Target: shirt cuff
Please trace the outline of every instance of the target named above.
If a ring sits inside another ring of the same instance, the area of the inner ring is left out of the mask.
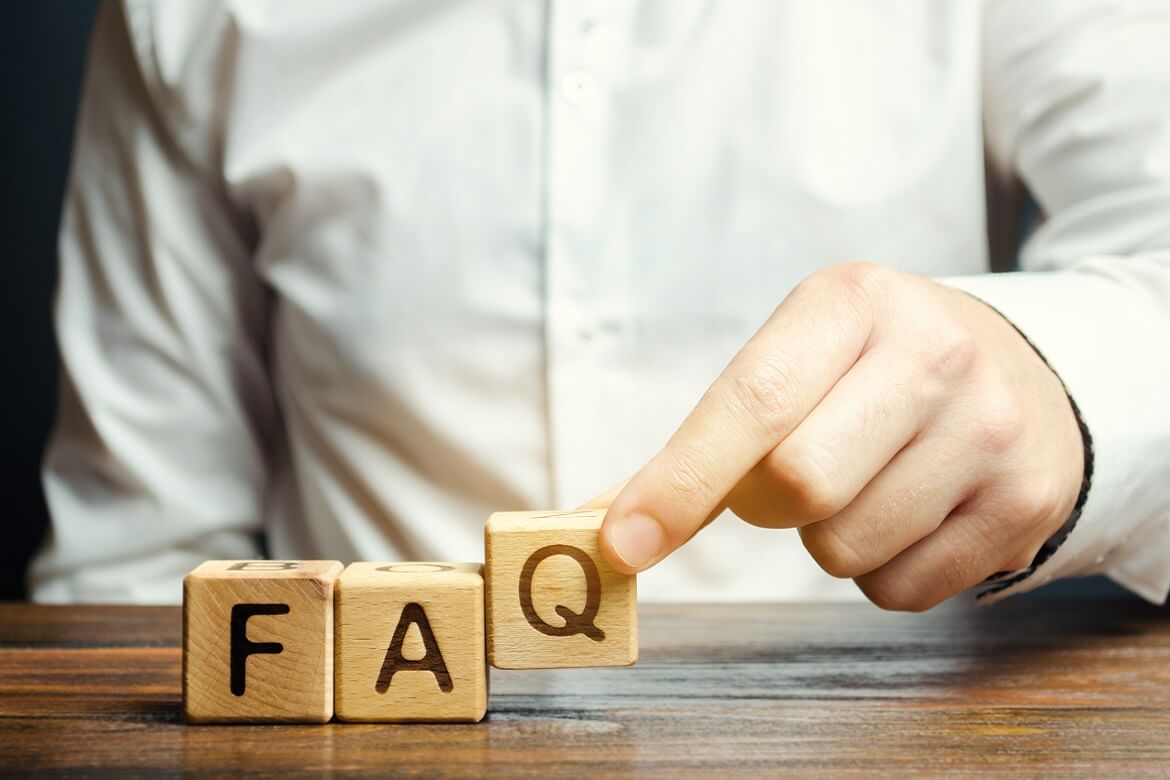
[[[1157,284],[1166,285],[1165,268],[1126,258],[1096,257],[1063,271],[998,274],[947,278],[939,281],[974,295],[999,311],[1024,335],[1060,377],[1091,435],[1094,456],[1092,484],[1072,532],[1033,569],[997,582],[986,594],[986,602],[1027,591],[1063,577],[1103,574],[1149,601],[1164,604],[1170,587],[1170,490],[1166,489],[1170,463],[1170,310],[1157,294]],[[1140,283],[1147,274],[1158,274],[1152,289]]]

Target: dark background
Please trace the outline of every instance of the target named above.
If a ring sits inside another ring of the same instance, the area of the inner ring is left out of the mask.
[[[53,343],[50,306],[55,276],[55,242],[88,31],[99,0],[27,0],[5,4],[0,23],[0,167],[2,173],[0,255],[3,259],[2,309],[3,321],[0,336],[3,375],[0,496],[4,519],[0,539],[0,599],[23,598],[25,562],[42,537],[46,514],[39,478],[40,458],[52,416],[56,390],[56,356]]]
[[[41,456],[52,419],[56,390],[56,360],[51,323],[51,303],[55,277],[55,245],[62,196],[68,167],[76,105],[81,83],[87,34],[100,0],[25,0],[6,5],[0,26],[0,158],[3,188],[0,192],[3,234],[0,243],[4,271],[0,363],[4,368],[0,455],[3,465],[0,496],[5,517],[0,538],[0,600],[24,598],[24,567],[45,533],[46,511],[39,476]],[[1120,590],[1098,577],[1044,588],[1048,595],[1078,595],[1116,593]]]

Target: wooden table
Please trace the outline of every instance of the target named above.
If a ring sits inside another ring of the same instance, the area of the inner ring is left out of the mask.
[[[1170,775],[1170,612],[1129,600],[1021,599],[991,608],[946,607],[924,615],[887,614],[865,605],[642,606],[642,660],[635,668],[493,673],[490,717],[480,725],[186,726],[179,717],[180,617],[176,608],[0,606],[0,772],[275,775],[368,772],[437,775],[639,774],[665,776],[702,772],[750,776],[793,770],[822,774],[994,772],[1006,775]]]

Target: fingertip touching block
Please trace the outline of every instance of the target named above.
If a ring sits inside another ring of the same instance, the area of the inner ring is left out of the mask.
[[[428,562],[373,563],[360,562],[349,565],[339,578],[336,602],[336,714],[340,720],[389,722],[418,721],[479,722],[487,712],[488,674],[485,651],[483,566],[478,563]]]
[[[568,512],[504,512],[492,514],[485,526],[488,659],[493,666],[504,669],[618,666],[633,664],[637,659],[636,577],[614,571],[600,554],[598,534],[605,511],[583,510]]]
[[[184,581],[183,628],[183,709],[185,718],[193,723],[268,722],[328,722],[333,715],[333,631],[334,587],[343,566],[337,561],[207,561],[188,574]]]

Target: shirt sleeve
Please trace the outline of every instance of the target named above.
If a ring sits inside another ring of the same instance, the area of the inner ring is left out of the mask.
[[[148,5],[107,1],[99,12],[93,29],[59,245],[59,280],[54,314],[61,359],[59,407],[42,474],[52,521],[48,538],[29,571],[32,596],[42,602],[178,602],[183,574],[204,559],[257,557],[266,469],[266,443],[273,428],[274,409],[264,360],[265,292],[250,267],[251,223],[232,210],[220,178],[213,174],[217,140],[210,108],[188,99],[189,90],[163,79]],[[208,48],[187,50],[177,61],[187,70],[214,73],[215,37],[205,29],[195,29]]]
[[[1029,575],[994,593],[992,599],[1028,590],[1061,577],[1103,574],[1152,602],[1164,603],[1170,584],[1170,55],[1170,5],[1161,0],[1028,1],[994,0],[986,5],[984,40],[985,129],[993,169],[1020,178],[1039,203],[1045,219],[1023,247],[1020,272],[942,280],[980,297],[1010,319],[1046,359],[1065,384],[1091,434],[1094,452],[1093,478],[1080,517],[1064,542]]]

